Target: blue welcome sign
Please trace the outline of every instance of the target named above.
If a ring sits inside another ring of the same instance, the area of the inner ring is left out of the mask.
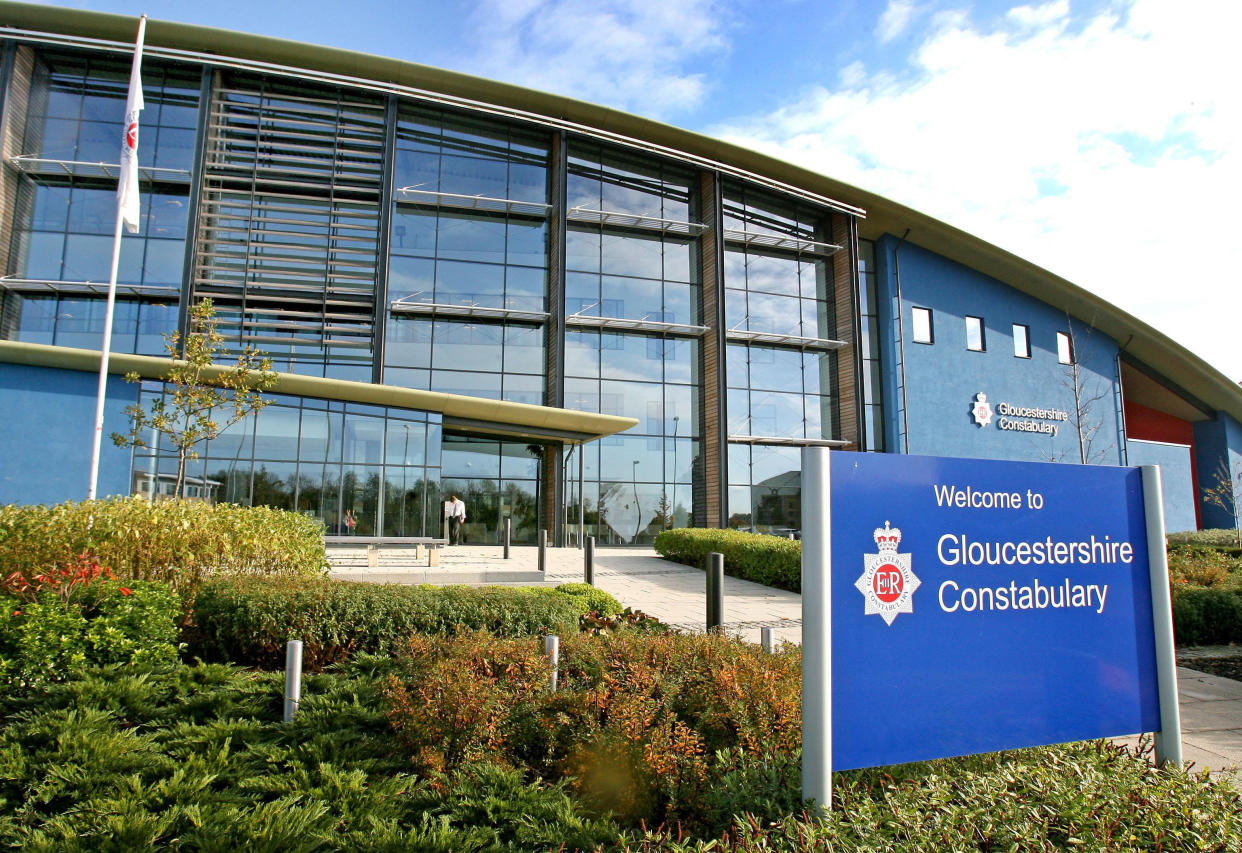
[[[1158,473],[1141,469],[833,452],[810,447],[804,453],[804,597],[804,680],[828,675],[828,686],[810,684],[828,704],[830,769],[838,770],[1162,730],[1159,635],[1170,630],[1166,590],[1153,585],[1149,547],[1150,524],[1144,479]],[[830,642],[822,662],[813,646],[819,629]],[[827,607],[822,627],[814,612],[818,595]],[[816,512],[827,518],[826,530],[816,528]]]

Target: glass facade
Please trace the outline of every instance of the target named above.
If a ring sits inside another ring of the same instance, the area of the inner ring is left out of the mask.
[[[116,213],[116,181],[129,66],[113,59],[46,51],[33,61],[23,124],[10,268],[0,311],[0,331],[6,339],[96,349],[101,347],[104,313],[103,298],[109,278]],[[163,354],[162,334],[175,330],[186,251],[188,198],[197,127],[200,72],[152,62],[144,75],[144,109],[139,152],[141,209],[140,232],[123,240],[118,270],[118,299],[112,346],[116,351]]]
[[[700,451],[701,345],[694,328],[700,317],[698,210],[693,173],[653,161],[640,161],[605,147],[585,143],[572,146],[568,156],[566,262],[565,407],[637,418],[638,425],[622,435],[608,437],[582,448],[585,488],[569,497],[570,506],[584,505],[585,532],[604,544],[648,543],[663,529],[687,525],[693,513],[693,474]],[[658,331],[637,329],[628,321],[667,324]]]
[[[545,362],[543,318],[547,308],[548,248],[548,138],[493,122],[482,122],[428,110],[406,110],[398,120],[393,178],[393,209],[388,266],[388,314],[383,379],[386,384],[534,404],[543,403]]]
[[[187,461],[186,482],[205,499],[245,505],[267,505],[308,514],[322,521],[328,534],[345,534],[344,513],[349,509],[357,521],[354,535],[418,536],[439,535],[441,432],[440,416],[432,413],[268,394],[269,404],[254,417],[237,422],[197,449],[200,457]],[[157,433],[135,454],[133,490],[139,494],[171,494],[179,462],[175,448],[160,445]],[[160,383],[143,383],[140,404],[146,406],[152,396],[163,393]],[[214,417],[223,424],[228,415],[227,409]]]
[[[356,535],[440,535],[440,506],[446,494],[459,493],[468,505],[467,542],[496,543],[509,517],[516,542],[534,542],[540,528],[595,536],[601,544],[649,543],[664,528],[706,523],[783,533],[798,526],[797,443],[843,442],[838,380],[841,275],[830,236],[848,214],[658,153],[550,126],[338,81],[298,79],[230,64],[177,64],[148,57],[143,68],[141,231],[124,237],[113,349],[160,355],[188,299],[212,298],[229,350],[252,346],[271,356],[277,371],[536,405],[559,399],[567,409],[633,417],[639,424],[625,433],[587,442],[549,430],[511,439],[481,424],[429,413],[286,396],[206,445],[187,471],[193,497],[247,504],[269,504],[314,515],[337,533],[346,509],[358,520]],[[115,168],[129,66],[104,53],[22,44],[9,90],[27,87],[29,98],[14,101],[25,156],[2,166],[15,181],[6,212],[14,223],[6,277],[0,281],[0,338],[98,349],[115,211]],[[864,378],[869,437],[879,414],[873,270],[863,251]],[[159,447],[134,455],[133,489],[166,494],[176,473],[176,456]]]
[[[835,401],[836,344],[835,287],[831,257],[837,248],[828,242],[829,220],[826,212],[739,185],[727,185],[723,205],[725,246],[724,259],[725,322],[729,338],[726,349],[726,399],[728,446],[728,526],[785,536],[800,527],[800,462],[798,440],[835,440],[839,431]]]

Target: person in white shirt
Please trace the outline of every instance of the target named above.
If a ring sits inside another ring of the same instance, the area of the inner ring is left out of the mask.
[[[455,545],[462,544],[462,528],[466,519],[466,508],[465,504],[458,495],[452,495],[449,508],[449,532],[450,544]]]

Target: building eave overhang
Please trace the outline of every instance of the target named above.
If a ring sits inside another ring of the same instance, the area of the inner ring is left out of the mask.
[[[447,422],[486,424],[486,434],[526,439],[549,439],[579,443],[622,432],[638,424],[637,419],[461,395],[278,372],[273,393],[440,413]],[[23,342],[0,341],[0,362],[98,373],[101,355],[98,351]],[[161,380],[174,362],[166,358],[113,352],[109,360],[109,374],[136,373],[144,379]],[[225,367],[217,366],[206,369],[207,377],[218,375]]]
[[[203,55],[197,61],[210,61],[211,55],[282,67],[289,73],[303,70],[350,79],[351,84],[432,97],[533,121],[583,130],[721,168],[814,198],[860,218],[860,235],[872,239],[909,232],[908,241],[982,272],[1086,323],[1115,339],[1123,352],[1211,406],[1242,421],[1242,388],[1165,334],[1059,276],[968,233],[888,199],[802,167],[724,141],[603,106],[429,66],[352,51],[175,22],[149,20],[146,38],[149,51],[157,55],[160,48]],[[0,38],[4,30],[55,33],[127,44],[135,38],[136,17],[0,0]]]

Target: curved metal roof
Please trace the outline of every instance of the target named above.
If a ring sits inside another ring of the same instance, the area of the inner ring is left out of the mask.
[[[598,105],[414,63],[280,39],[151,19],[146,32],[148,54],[250,66],[258,70],[335,79],[339,83],[430,98],[610,137],[812,196],[836,207],[865,216],[860,229],[866,237],[908,232],[907,241],[973,268],[1091,324],[1117,341],[1122,351],[1204,403],[1242,420],[1242,388],[1174,340],[1105,300],[1036,265],[968,233],[898,203],[796,165],[713,138]],[[0,1],[0,26],[23,31],[101,40],[123,47],[133,40],[138,20],[127,16]]]
[[[588,441],[627,430],[639,423],[636,419],[625,417],[369,383],[284,373],[278,373],[273,393],[428,411],[442,414],[448,427],[453,421],[470,425],[471,431],[521,438],[551,438],[574,442]],[[98,351],[22,342],[0,341],[0,362],[68,369],[98,373],[101,355]],[[162,379],[172,362],[167,358],[112,352],[109,361],[109,373],[121,375],[132,371],[147,379]],[[222,371],[224,366],[205,370],[209,377]]]

